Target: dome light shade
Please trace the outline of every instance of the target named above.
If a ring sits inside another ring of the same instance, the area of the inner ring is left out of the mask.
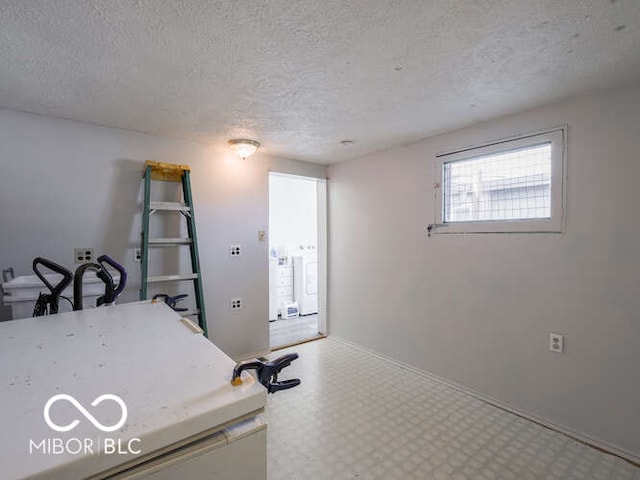
[[[244,139],[235,139],[228,142],[231,149],[239,156],[244,159],[254,154],[257,150],[260,145],[258,142],[252,140]]]

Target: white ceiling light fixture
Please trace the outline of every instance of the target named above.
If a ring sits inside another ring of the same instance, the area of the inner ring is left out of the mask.
[[[243,160],[252,155],[256,152],[260,145],[258,142],[252,140],[244,139],[235,139],[228,142],[231,149],[239,156],[243,159]]]

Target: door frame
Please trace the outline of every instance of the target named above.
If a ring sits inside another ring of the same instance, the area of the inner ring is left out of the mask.
[[[328,281],[327,261],[328,255],[327,204],[327,179],[310,176],[286,173],[273,170],[269,170],[268,174],[295,179],[302,179],[316,182],[317,243],[318,269],[318,332],[323,335],[328,335],[328,312],[327,303]],[[271,226],[269,223],[269,231]]]
[[[316,179],[317,197],[317,244],[318,266],[318,332],[324,335],[328,335],[328,329],[327,294],[328,289],[327,252],[328,241],[327,228],[327,179]]]

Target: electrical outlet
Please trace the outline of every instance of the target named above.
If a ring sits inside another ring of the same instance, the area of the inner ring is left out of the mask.
[[[88,262],[92,262],[94,258],[93,255],[93,249],[89,248],[74,248],[74,263],[79,264],[87,263]]]
[[[230,248],[230,256],[232,257],[236,257],[241,255],[241,245],[231,245]]]
[[[258,233],[258,239],[261,243],[262,242],[266,240],[266,231],[262,230],[259,230]]]
[[[242,299],[240,298],[233,298],[231,299],[230,300],[230,306],[231,310],[238,310],[242,309],[243,305]]]
[[[549,336],[549,350],[553,352],[562,354],[564,351],[564,336],[560,334],[550,333]]]
[[[134,249],[133,258],[134,262],[139,263],[141,262],[142,255],[141,248],[136,248]]]

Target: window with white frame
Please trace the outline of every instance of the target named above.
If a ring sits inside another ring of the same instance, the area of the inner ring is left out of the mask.
[[[436,183],[436,232],[442,233],[541,232],[561,232],[563,223],[564,169],[564,147],[566,127],[541,133],[518,137],[481,146],[438,155],[435,164],[437,177],[441,181]]]

